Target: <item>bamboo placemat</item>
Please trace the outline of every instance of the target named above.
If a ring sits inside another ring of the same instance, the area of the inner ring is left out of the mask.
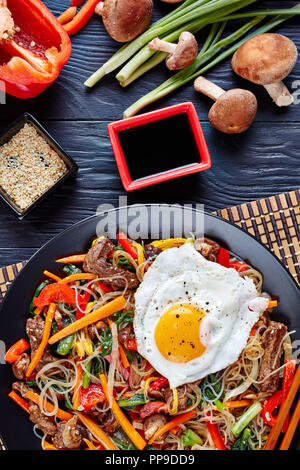
[[[236,224],[254,236],[269,248],[289,270],[296,281],[300,286],[300,189],[289,193],[278,195],[226,209],[215,212],[219,216]],[[0,301],[2,300],[12,282],[16,277],[26,262],[20,262],[20,263],[5,267],[0,269]],[[0,439],[0,448],[4,448]]]

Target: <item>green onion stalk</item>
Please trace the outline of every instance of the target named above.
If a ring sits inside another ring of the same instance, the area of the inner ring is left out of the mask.
[[[278,16],[268,22],[255,30],[245,37],[241,39],[245,34],[256,26],[260,22],[266,18],[264,16],[260,16],[249,22],[232,34],[225,38],[215,43],[205,52],[201,51],[193,64],[175,74],[161,85],[140,99],[124,111],[124,118],[129,117],[134,115],[146,106],[165,96],[206,72],[234,53],[244,42],[256,35],[265,33],[272,30],[282,23],[294,16],[293,9],[298,13],[299,3],[297,6],[289,10],[291,14]],[[224,47],[228,46],[233,43],[235,43],[223,52],[217,55]],[[206,65],[202,68],[205,63]]]
[[[115,54],[97,71],[84,83],[88,87],[92,87],[102,78],[107,74],[115,70],[126,62],[144,46],[156,37],[161,37],[185,25],[185,31],[187,24],[200,18],[207,19],[207,24],[214,21],[208,21],[211,16],[215,17],[216,14],[220,9],[231,6],[233,11],[239,10],[244,3],[244,0],[187,0],[185,3],[164,18],[155,23],[147,30],[137,38],[128,44],[125,45]],[[258,0],[248,0],[247,4],[253,3]]]
[[[196,34],[205,27],[210,24],[217,22],[222,18],[237,10],[245,7],[257,0],[240,0],[239,4],[231,4],[224,8],[220,8],[219,10],[208,16],[198,18],[186,24],[172,32],[166,36],[162,36],[161,39],[168,42],[176,42],[182,32],[187,31],[191,32],[192,34]],[[119,72],[116,77],[123,87],[124,84],[138,68],[155,54],[155,51],[149,49],[148,44],[145,45]],[[159,53],[161,61],[163,61],[167,55],[167,53]],[[153,61],[156,65],[157,60]],[[131,83],[134,80],[130,80]]]

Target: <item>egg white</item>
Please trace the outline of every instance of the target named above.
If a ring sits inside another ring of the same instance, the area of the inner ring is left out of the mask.
[[[254,282],[248,278],[244,279],[233,269],[229,269],[207,260],[190,244],[186,244],[178,248],[168,249],[159,255],[147,272],[135,295],[135,308],[134,329],[137,342],[138,352],[161,374],[168,379],[171,387],[175,387],[201,379],[207,375],[221,370],[236,361],[245,346],[252,327],[257,321],[262,311],[266,310],[268,301],[258,297]],[[160,352],[155,341],[155,329],[162,315],[173,305],[190,304],[201,308],[206,314],[201,324],[199,333],[202,343],[206,345],[206,350],[202,355],[186,363],[175,363],[165,358]]]

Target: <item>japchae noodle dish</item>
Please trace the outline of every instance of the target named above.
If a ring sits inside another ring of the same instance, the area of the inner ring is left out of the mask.
[[[157,240],[147,244],[133,242],[120,232],[116,242],[104,237],[96,238],[87,253],[74,255],[57,260],[59,275],[44,270],[44,281],[36,288],[30,305],[26,328],[27,337],[20,340],[11,347],[5,356],[17,380],[13,385],[9,396],[25,410],[44,449],[138,450],[149,449],[176,450],[261,450],[276,420],[277,410],[285,400],[295,372],[295,363],[292,359],[290,333],[285,325],[272,320],[272,309],[278,305],[262,288],[262,274],[209,238],[198,238]]]

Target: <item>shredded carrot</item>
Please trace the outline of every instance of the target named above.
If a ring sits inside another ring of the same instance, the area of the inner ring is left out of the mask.
[[[149,441],[148,444],[152,444],[158,437],[183,423],[195,417],[197,413],[193,410],[192,410],[188,412],[177,416],[177,417],[170,421],[165,425],[160,428],[152,437]]]
[[[28,413],[29,413],[29,410],[30,406],[28,402],[27,402],[14,391],[11,391],[8,396],[13,400],[24,410]]]
[[[119,350],[122,363],[124,367],[124,368],[128,368],[130,367],[130,363],[129,362],[126,354],[124,350],[124,349],[120,343],[119,346]]]
[[[43,309],[38,307],[34,310],[34,314],[37,315],[39,315],[42,311]]]
[[[237,408],[241,408],[249,406],[252,403],[251,400],[235,400],[237,401],[232,401],[224,402],[223,405],[227,408],[233,409]]]
[[[271,300],[273,301],[269,301],[268,305],[268,309],[274,308],[278,306],[278,301],[276,300]]]
[[[280,446],[278,450],[289,450],[290,445],[296,431],[300,418],[300,399],[299,399],[290,421],[287,431],[284,436]]]
[[[180,430],[181,429],[180,426],[177,426],[173,428],[169,431],[173,434],[176,435]]]
[[[80,392],[82,388],[82,381],[83,371],[80,363],[77,363],[76,365],[77,373],[77,377],[76,384],[74,389],[73,398],[73,408],[77,411],[80,405]]]
[[[75,7],[70,7],[61,14],[57,19],[60,24],[64,24],[69,22],[73,19],[77,12],[77,8]]]
[[[90,313],[70,324],[66,327],[59,331],[55,334],[48,340],[49,344],[53,344],[62,339],[84,328],[89,325],[109,316],[113,315],[113,314],[123,310],[126,305],[126,299],[122,296],[118,296],[113,300],[106,304],[102,306],[98,309]]]
[[[104,447],[100,446],[95,446],[89,439],[83,438],[83,440],[87,445],[88,447],[89,448],[84,450],[105,450]]]
[[[88,280],[92,280],[97,278],[97,275],[90,273],[77,273],[79,274],[74,274],[66,277],[61,280],[60,282],[65,283],[70,283],[79,280],[83,280],[87,279]]]
[[[40,401],[40,396],[36,393],[32,392],[31,390],[27,390],[25,395],[28,400],[33,402],[38,405],[39,405]],[[60,419],[65,421],[69,421],[73,416],[72,414],[63,410],[59,409],[58,409],[56,413],[56,416]],[[43,404],[44,408],[49,412],[52,412],[54,409],[54,405],[48,401],[44,399]]]
[[[58,282],[62,281],[62,279],[58,276],[46,270],[42,273],[46,276]]]
[[[57,263],[61,263],[65,264],[70,263],[79,263],[84,262],[86,254],[77,254],[79,255],[74,255],[56,260]]]
[[[107,400],[110,404],[111,401],[111,409],[124,431],[132,441],[139,450],[143,450],[147,443],[142,437],[136,430],[121,410],[119,406],[114,398],[109,396],[108,386],[106,377],[104,374],[100,374],[100,381]]]
[[[107,450],[119,450],[118,448],[113,442],[94,422],[90,417],[81,413],[78,413],[78,417],[81,422],[91,433],[105,448]]]
[[[38,348],[27,369],[26,373],[26,377],[29,377],[33,372],[36,367],[40,361],[43,355],[45,349],[47,345],[51,330],[52,323],[56,309],[56,305],[52,302],[49,307],[45,322],[45,323],[42,340]]]
[[[276,445],[278,439],[281,432],[283,426],[291,408],[296,395],[299,390],[300,382],[300,367],[298,366],[297,370],[294,377],[291,387],[285,400],[281,405],[276,421],[274,425],[271,430],[266,443],[263,450],[273,450]]]

